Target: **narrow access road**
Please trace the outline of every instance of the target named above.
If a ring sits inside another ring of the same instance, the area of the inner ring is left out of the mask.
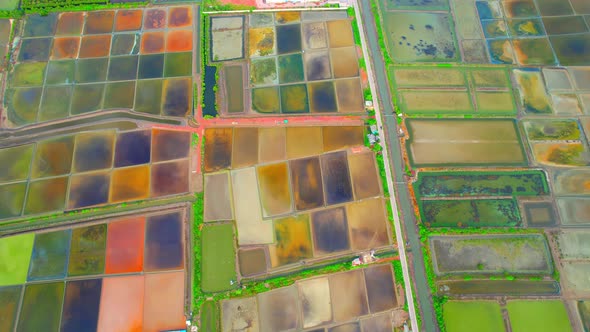
[[[415,284],[424,330],[433,332],[439,330],[431,299],[431,294],[428,284],[421,245],[410,195],[404,175],[405,167],[401,145],[397,135],[399,130],[393,108],[386,68],[379,44],[377,31],[375,18],[371,10],[371,0],[355,0],[354,5],[363,45],[363,51],[366,62],[370,85],[374,101],[380,136],[388,143],[384,150],[384,159],[390,161],[385,163],[388,183],[391,194],[392,205],[394,213],[394,222],[401,260],[403,273],[406,284],[406,292],[412,325],[412,330],[416,332],[420,330],[417,324],[410,285]],[[406,236],[412,250],[410,257],[413,266],[414,280],[409,277],[408,262],[406,254],[405,242],[401,232],[400,215],[405,225]],[[385,127],[382,128],[381,119],[385,119]]]

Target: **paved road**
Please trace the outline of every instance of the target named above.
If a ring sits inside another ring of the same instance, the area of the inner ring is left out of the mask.
[[[365,33],[361,30],[361,34],[369,48],[371,63],[367,66],[373,68],[375,77],[370,79],[376,79],[378,96],[373,96],[378,98],[385,121],[385,136],[388,142],[390,161],[393,171],[393,180],[400,213],[405,225],[406,236],[412,250],[411,257],[414,274],[414,282],[422,318],[423,328],[427,331],[438,331],[437,323],[431,300],[431,295],[426,276],[424,260],[413,208],[411,203],[409,191],[404,180],[405,167],[401,147],[397,135],[398,129],[391,98],[386,69],[379,44],[375,23],[375,18],[371,10],[371,0],[357,0],[361,5],[360,12]],[[398,241],[403,249],[403,241]],[[404,256],[401,249],[402,263]],[[359,11],[358,5],[355,5],[357,12]]]

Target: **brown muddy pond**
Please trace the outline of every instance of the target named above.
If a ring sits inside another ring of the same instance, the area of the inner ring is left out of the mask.
[[[174,162],[170,162],[153,165],[151,171],[151,195],[155,197],[177,194],[188,192],[189,186],[189,162],[185,160]]]
[[[361,86],[361,81],[357,78],[350,78],[352,79],[338,80],[336,82],[336,96],[338,100],[338,111],[345,113],[352,113],[361,112],[364,110],[363,93]]]
[[[366,291],[363,272],[360,270],[355,270],[329,276],[330,281],[331,297],[333,309],[333,318],[335,322],[345,321],[350,319],[352,317],[362,316],[368,314],[368,307]],[[341,291],[345,289],[347,291]]]
[[[42,141],[38,143],[32,167],[32,178],[36,178],[48,176],[54,176],[68,174],[71,168],[72,158],[74,146],[74,136],[67,136],[63,137],[52,139]]]
[[[290,159],[303,157],[321,154],[323,151],[323,145],[318,143],[322,141],[322,127],[287,127],[286,132],[286,146],[287,158]]]
[[[68,177],[61,177],[59,178],[53,178],[30,182],[25,207],[24,214],[35,214],[56,211],[64,211],[66,198],[68,182]]]
[[[352,250],[364,250],[388,245],[389,243],[386,212],[384,203],[381,198],[376,198],[352,203],[346,207],[349,229],[350,227],[351,244]]]
[[[259,149],[258,154],[260,163],[282,160],[286,159],[286,132],[285,128],[277,127],[272,127],[268,128],[259,128]]]
[[[297,289],[294,285],[288,287],[282,288],[269,292],[262,293],[258,295],[258,305],[260,320],[261,331],[279,331],[295,329],[299,326],[298,293]]]
[[[228,113],[240,113],[244,111],[244,97],[243,66],[224,66],[225,81],[225,92],[228,98],[227,103]]]
[[[336,21],[331,21],[327,23],[330,45],[331,48],[350,46],[354,45],[353,35],[350,21],[346,20],[340,20]]]
[[[290,161],[291,177],[292,188],[295,202],[295,206],[298,211],[316,208],[324,205],[323,188],[321,176],[319,157],[313,157],[313,158],[301,159]]]
[[[375,163],[375,158],[372,152],[365,152],[363,153],[355,153],[349,155],[349,166],[352,179],[353,187],[356,200],[360,200],[366,198],[380,196],[381,194],[381,188]]]
[[[364,145],[364,130],[362,126],[326,126],[322,128],[324,151],[332,151],[352,147]]]
[[[256,248],[249,250],[239,250],[238,255],[240,274],[243,276],[251,276],[259,274],[266,272],[267,267],[266,264],[266,254],[264,249],[260,248]]]
[[[205,130],[205,145],[204,172],[213,172],[219,170],[229,168],[231,165],[232,151],[232,140],[233,132],[232,128],[214,128]]]
[[[255,165],[258,160],[258,128],[235,128],[233,131],[232,164],[233,169]]]
[[[359,68],[357,56],[357,52],[356,47],[348,47],[346,48],[339,48],[330,50],[330,55],[331,59],[334,78],[344,78],[355,77],[359,76]]]
[[[184,27],[192,25],[193,19],[192,7],[173,7],[169,9],[168,22],[168,27]]]
[[[204,217],[205,221],[225,220],[229,220],[233,219],[232,198],[229,183],[229,173],[223,172],[224,173],[210,174],[205,175],[204,182],[205,203],[204,210]]]
[[[392,269],[391,265],[379,265],[364,269],[365,279],[367,290],[370,312],[375,313],[394,308],[397,304],[397,296],[395,290]]]
[[[289,186],[289,170],[286,162],[282,163],[260,166],[257,169],[258,180],[264,217],[268,217],[291,212],[292,208],[291,192]]]

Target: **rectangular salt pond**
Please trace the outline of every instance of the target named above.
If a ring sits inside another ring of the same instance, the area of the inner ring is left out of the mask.
[[[291,183],[294,196],[295,207],[298,211],[316,208],[324,205],[323,187],[321,177],[320,163],[318,157],[311,158],[295,160],[290,161],[291,177]]]
[[[280,266],[297,262],[301,260],[313,257],[312,247],[310,219],[309,214],[301,214],[273,220],[276,244],[269,245],[270,260],[272,267]]]
[[[287,163],[280,163],[276,164],[271,164],[257,167],[258,183],[260,187],[261,200],[262,200],[263,215],[266,217],[284,214],[292,211],[292,203],[291,192],[289,184],[289,171]]]
[[[182,215],[177,212],[147,217],[146,225],[145,271],[156,271],[181,269],[184,265],[184,253]]]
[[[65,277],[67,269],[67,262],[69,255],[69,251],[71,234],[71,230],[65,230],[46,233],[41,233],[36,235],[28,275],[28,281],[32,281],[54,279],[60,279]]]
[[[352,200],[353,196],[346,152],[336,152],[334,153],[325,154],[320,157],[323,183],[325,193],[326,203],[330,205],[347,202]]]
[[[407,141],[407,147],[412,164],[421,166],[428,165],[522,165],[527,162],[516,126],[516,123],[511,120],[436,120],[411,119],[406,121],[411,138]],[[445,126],[440,126],[443,122]]]
[[[552,260],[545,237],[536,235],[511,235],[483,236],[468,237],[456,236],[445,236],[431,237],[430,242],[433,258],[434,268],[437,275],[453,275],[469,273],[478,273],[501,274],[508,273],[523,274],[550,274],[553,269]],[[519,251],[520,255],[508,257],[502,253]],[[483,264],[482,268],[477,264]]]
[[[145,219],[141,217],[116,221],[108,225],[107,236],[105,267],[105,273],[110,274],[126,273],[143,271],[145,233]]]
[[[232,140],[233,130],[230,128],[216,128],[214,129],[209,129],[205,131],[205,151],[204,168],[205,172],[211,172],[227,168],[231,165],[232,147]]]
[[[72,236],[69,261],[68,266],[68,276],[79,276],[99,274],[105,273],[104,272],[106,237],[106,230],[107,228],[105,224],[77,228],[72,231]]]
[[[25,287],[24,297],[19,316],[19,320],[16,331],[20,332],[33,331],[46,331],[44,330],[56,331],[60,329],[60,318],[64,295],[64,282],[55,282],[44,284],[30,284]]]

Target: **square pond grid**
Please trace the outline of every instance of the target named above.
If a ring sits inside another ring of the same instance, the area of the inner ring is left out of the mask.
[[[212,47],[211,62],[230,61],[223,73],[224,92],[229,98],[223,108],[227,110],[226,114],[242,113],[250,110],[256,113],[280,113],[287,114],[310,113],[354,113],[363,111],[363,96],[357,51],[352,32],[351,21],[346,12],[320,12],[316,13],[300,12],[259,13],[243,16],[214,16],[210,18],[211,30],[209,36]],[[228,31],[236,32],[231,36],[242,48],[232,45],[233,54],[225,45]],[[243,95],[233,96],[235,88],[246,90]],[[247,68],[244,75],[243,67]]]
[[[119,203],[185,193],[189,191],[189,158],[191,134],[187,132],[154,129],[118,132],[112,130],[94,131],[50,138],[38,142],[1,149],[0,158],[4,161],[0,167],[0,219],[14,218],[24,215],[37,215],[86,208],[92,206]]]
[[[557,1],[553,0],[524,0],[520,1],[476,1],[477,12],[488,48],[492,63],[504,64],[535,65],[554,65],[573,66],[590,64],[590,60],[587,55],[587,51],[590,46],[590,23],[587,15],[590,14],[590,7],[586,1],[572,0]]]
[[[4,103],[7,108],[7,118],[9,125],[14,127],[64,118],[104,109],[131,109],[139,112],[172,117],[183,117],[192,110],[192,97],[193,49],[198,49],[193,21],[197,9],[192,6],[141,9],[54,13],[44,16],[31,15],[26,17],[20,48],[13,71],[9,74]]]
[[[377,265],[371,267],[298,281],[293,285],[281,288],[252,297],[222,300],[220,304],[221,310],[221,325],[223,330],[231,330],[247,323],[257,331],[311,330],[324,331],[324,327],[330,331],[361,331],[361,326],[364,331],[392,331],[391,312],[404,304],[398,297],[391,265]],[[343,286],[347,291],[342,291]]]
[[[433,115],[437,114],[468,115],[476,114],[487,115],[513,115],[518,112],[512,91],[509,70],[496,67],[460,68],[414,67],[400,67],[390,66],[389,70],[393,88],[397,96],[402,112],[412,115]]]
[[[12,263],[0,263],[0,310],[3,318],[0,322],[0,330],[5,331],[41,331],[99,331],[132,330],[157,331],[184,328],[184,293],[185,289],[184,264],[184,227],[186,210],[173,210],[149,215],[134,215],[107,221],[102,223],[56,231],[23,234],[0,239],[2,261]],[[127,319],[121,320],[121,315]]]
[[[205,222],[235,219],[240,249],[240,269],[251,270],[256,274],[281,266],[312,258],[319,258],[388,245],[390,240],[388,230],[386,212],[377,168],[373,153],[363,148],[363,126],[330,126],[324,127],[251,128],[218,128],[205,130],[205,158],[204,162],[205,182]],[[251,245],[264,246],[267,252],[250,255],[241,251],[248,251]]]

